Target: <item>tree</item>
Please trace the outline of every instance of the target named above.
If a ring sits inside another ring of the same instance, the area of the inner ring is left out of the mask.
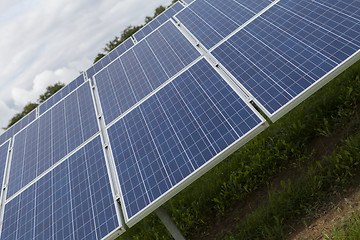
[[[94,64],[98,61],[101,60],[105,55],[106,57],[106,55],[102,53],[98,53],[98,54],[94,60],[93,64]]]
[[[51,86],[49,86],[46,88],[46,92],[44,94],[40,95],[39,99],[37,100],[39,104],[40,103],[41,103],[45,101],[58,91],[66,85],[64,84],[59,82]]]
[[[159,15],[166,10],[166,7],[165,7],[161,5],[159,7],[155,9],[154,15],[153,18],[155,18]]]

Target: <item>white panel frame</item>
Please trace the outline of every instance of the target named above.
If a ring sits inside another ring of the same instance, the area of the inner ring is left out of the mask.
[[[6,198],[7,180],[8,179],[10,159],[12,154],[12,139],[9,139],[0,145],[0,147],[5,146],[3,145],[8,144],[8,150],[5,164],[4,169],[4,174],[2,177],[2,182],[1,180],[2,185],[1,185],[0,204],[0,236],[1,238],[3,219],[4,215]]]

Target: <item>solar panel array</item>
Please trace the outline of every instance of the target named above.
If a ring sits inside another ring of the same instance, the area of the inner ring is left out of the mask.
[[[101,140],[98,136],[48,172],[41,178],[12,199],[6,203],[1,236],[2,239],[101,239],[108,235],[113,231],[119,227],[119,221],[116,210],[107,173]]]
[[[159,15],[134,34],[134,38],[138,41],[140,41],[165,22],[171,18],[177,13],[183,9],[185,7],[179,2],[177,2],[174,4]]]
[[[276,120],[284,107],[295,100],[309,88],[315,85],[332,71],[346,62],[348,58],[358,54],[360,46],[360,20],[335,10],[322,2],[303,0],[288,0],[279,2],[212,51],[212,53],[250,93],[265,113]]]
[[[36,109],[34,110],[25,116],[13,125],[3,133],[1,134],[0,139],[0,145],[5,142],[9,139],[11,138],[18,132],[25,127],[34,120],[36,119]]]
[[[0,136],[0,172],[3,179],[1,239],[113,239],[124,231],[122,214],[127,225],[131,227],[267,127],[266,121],[251,104],[255,104],[272,120],[276,120],[351,64],[360,58],[360,3],[355,0],[275,0],[195,0],[176,3],[135,34],[135,41],[128,39],[86,71],[86,80],[82,75],[6,132]]]
[[[109,53],[109,54],[105,56],[98,61],[86,71],[87,77],[88,78],[90,79],[91,78],[98,72],[119,56],[121,55],[133,46],[134,46],[134,43],[132,39],[130,38],[129,38],[123,42]]]
[[[93,104],[89,82],[87,82],[58,103],[52,108],[30,124],[30,125],[15,136],[13,142],[13,152],[9,177],[9,186],[7,192],[7,197],[10,197],[64,157],[99,131],[96,114]]]
[[[39,115],[43,114],[45,111],[49,109],[58,102],[65,97],[74,90],[82,84],[84,83],[85,79],[84,75],[82,74],[78,76],[78,77],[58,91],[52,96],[46,100],[46,101],[39,105]]]
[[[134,219],[170,190],[173,189],[211,161],[216,156],[222,152],[229,146],[239,141],[248,133],[260,127],[264,120],[247,104],[238,96],[204,58],[195,64],[153,95],[139,106],[127,114],[113,125],[108,128],[108,132],[121,187],[123,208],[125,209],[125,220],[131,226]]]

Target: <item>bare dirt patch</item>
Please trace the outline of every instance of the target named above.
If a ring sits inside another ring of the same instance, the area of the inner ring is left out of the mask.
[[[301,228],[303,229],[289,237],[289,240],[312,239],[325,239],[326,234],[328,234],[330,229],[342,222],[351,217],[352,213],[356,212],[360,210],[360,185],[359,187],[351,189],[348,193],[344,194],[339,194],[336,199],[325,212],[323,216],[320,217],[315,220],[309,225]]]

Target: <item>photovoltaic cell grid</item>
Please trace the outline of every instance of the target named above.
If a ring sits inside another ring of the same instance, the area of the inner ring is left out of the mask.
[[[351,17],[355,17],[355,18],[359,19],[360,13],[360,2],[357,0],[341,0],[343,1],[335,0],[330,0],[326,1],[322,0],[317,0],[318,3],[323,4],[343,13]]]
[[[10,174],[7,195],[8,198],[25,186],[80,145],[99,131],[93,102],[88,81],[65,98],[48,111],[42,115],[14,137],[13,153],[11,163]]]
[[[249,20],[258,13],[272,3],[268,0],[197,0],[175,16],[175,18],[179,20],[207,49],[210,49],[230,34]]]
[[[195,0],[181,0],[187,4],[189,4]]]
[[[122,114],[173,76],[200,56],[200,54],[176,27],[173,23],[169,21],[163,25],[112,63],[106,68],[94,76],[99,94],[106,124],[108,124]]]
[[[133,46],[134,44],[131,38],[132,37],[130,37],[114,49],[108,54],[95,63],[95,64],[86,71],[87,76],[89,79],[91,78],[98,72],[105,67],[111,62],[121,55]]]
[[[171,7],[167,9],[158,16],[155,18],[134,34],[134,38],[138,41],[140,41],[165,22],[171,18],[177,13],[183,9],[185,7],[179,2],[174,3]]]
[[[130,38],[120,45],[87,71],[87,76],[95,78],[120,184],[122,206],[128,225],[135,223],[156,207],[158,201],[171,197],[171,193],[179,191],[181,184],[198,176],[198,172],[216,160],[233,145],[238,146],[247,135],[258,129],[265,120],[240,98],[204,58],[174,79],[170,79],[199,58],[200,54],[170,20],[154,31],[155,29],[178,12],[176,17],[215,57],[254,97],[256,102],[271,118],[329,73],[360,51],[360,5],[358,0],[299,0],[281,0],[257,17],[259,13],[275,2],[266,0],[198,0],[193,2],[186,0],[190,5],[186,9],[178,2],[169,16],[164,13],[142,29],[142,41],[135,45]],[[70,94],[77,84],[75,79],[61,94],[55,95],[39,107],[40,118],[36,119],[36,110],[0,136],[0,174],[2,159],[7,155],[9,142],[2,144],[15,135],[8,192],[1,238],[8,239],[100,239],[119,227],[99,136],[50,171],[48,169],[99,131],[89,82]],[[14,194],[47,170],[49,172],[15,196]],[[161,90],[156,89],[170,80]],[[150,97],[134,108],[145,97]],[[234,34],[222,43],[229,34]],[[252,23],[247,21],[256,16]]]
[[[360,50],[360,20],[327,6],[328,2],[323,4],[315,1],[303,0],[282,0],[218,47],[212,53],[228,70],[255,98],[263,107],[264,111],[271,117],[284,106],[304,92],[331,71]]]
[[[11,138],[22,129],[25,127],[34,120],[35,120],[36,116],[36,110],[34,110],[25,116],[4,132],[0,137],[0,145],[6,141]]]
[[[54,105],[61,100],[70,93],[78,87],[83,84],[85,80],[83,74],[81,74],[74,80],[67,85],[65,86],[57,92],[51,97],[44,102],[39,106],[39,115],[43,114],[43,113]]]
[[[110,233],[115,229],[119,228],[119,224],[110,185],[103,152],[100,137],[98,136],[63,162],[41,178],[6,204],[1,235],[1,239],[101,239]]]
[[[229,146],[237,142],[264,122],[234,91],[221,77],[206,60],[202,59],[136,108],[130,112],[112,126],[108,128],[108,132],[121,188],[126,221],[129,222],[134,217],[166,193],[174,188],[187,177],[201,168]]]

